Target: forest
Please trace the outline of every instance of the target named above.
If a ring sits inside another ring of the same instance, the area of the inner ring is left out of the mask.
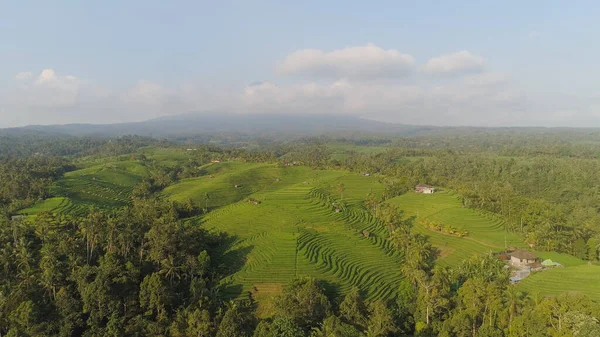
[[[600,258],[600,197],[596,175],[600,166],[600,143],[582,143],[579,136],[527,133],[511,135],[501,133],[489,135],[445,136],[402,138],[339,136],[300,139],[292,143],[257,139],[238,147],[195,144],[131,136],[108,139],[77,138],[42,141],[32,137],[28,146],[0,146],[0,265],[0,336],[371,336],[598,336],[600,332],[600,304],[579,292],[549,297],[523,292],[508,284],[509,272],[495,255],[484,252],[450,268],[435,264],[441,252],[429,242],[429,237],[414,230],[414,220],[384,201],[412,190],[420,182],[455,190],[464,207],[493,213],[505,221],[507,231],[518,234],[529,247],[567,253],[595,264]],[[368,300],[357,287],[344,294],[328,293],[326,281],[308,277],[297,278],[285,286],[275,300],[273,314],[266,318],[257,311],[253,295],[230,298],[224,294],[222,281],[234,272],[238,264],[219,262],[242,260],[245,256],[231,256],[230,246],[235,239],[230,233],[209,231],[188,218],[214,210],[192,202],[179,203],[164,198],[160,192],[176,182],[205,175],[202,166],[214,159],[305,166],[315,170],[341,170],[376,175],[386,188],[381,195],[369,194],[363,208],[384,224],[388,242],[403,262],[396,269],[403,279],[394,301]],[[91,207],[82,215],[42,212],[31,218],[12,218],[21,210],[51,196],[53,183],[91,158],[97,161],[134,159],[149,168],[150,174],[134,187],[126,206],[108,211]],[[165,165],[140,150],[148,147],[194,149],[189,159],[177,165]]]

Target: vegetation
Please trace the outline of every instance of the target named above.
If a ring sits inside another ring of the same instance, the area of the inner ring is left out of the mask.
[[[595,175],[599,163],[593,145],[558,133],[552,138],[534,132],[506,137],[502,134],[399,138],[372,138],[300,139],[298,144],[256,140],[239,147],[222,148],[204,144],[183,145],[136,136],[93,140],[74,137],[72,146],[59,137],[47,143],[47,150],[37,138],[17,152],[0,152],[0,204],[3,210],[0,225],[0,336],[516,336],[597,336],[600,331],[600,293],[595,285],[600,279],[600,242]],[[515,286],[508,283],[510,271],[495,254],[510,247],[534,249],[538,256],[559,261],[563,266],[534,273]],[[440,187],[433,196],[410,192],[418,182]]]

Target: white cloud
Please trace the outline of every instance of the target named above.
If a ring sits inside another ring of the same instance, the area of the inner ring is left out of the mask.
[[[453,81],[442,86],[380,84],[366,83],[359,81],[341,80],[328,84],[311,83],[287,86],[278,86],[269,82],[257,84],[246,88],[243,93],[243,111],[250,113],[276,112],[283,113],[328,113],[345,114],[400,123],[438,125],[496,125],[502,123],[518,122],[519,118],[523,117],[521,111],[526,105],[523,95],[512,89],[505,78],[499,74],[480,74]]]
[[[25,72],[17,74],[15,78],[21,84],[18,90],[16,99],[20,99],[22,104],[29,106],[50,107],[62,107],[74,105],[78,94],[84,82],[73,76],[60,76],[52,69],[44,69],[38,76],[34,78],[31,72]]]
[[[306,49],[297,51],[290,54],[279,64],[278,71],[283,74],[296,74],[336,79],[343,78],[366,79],[375,79],[404,77],[412,72],[415,66],[414,58],[410,55],[401,53],[394,49],[387,50],[370,43],[365,46],[351,47],[327,52],[316,49]]]
[[[165,99],[168,97],[169,93],[167,90],[158,84],[151,81],[141,80],[136,83],[136,85],[125,92],[122,98],[125,102],[137,104],[150,105],[159,105],[163,104]]]
[[[190,82],[169,86],[154,81],[140,80],[121,90],[116,90],[98,85],[92,81],[62,74],[49,68],[44,70],[37,76],[15,76],[13,87],[0,89],[1,126],[33,124],[100,123],[139,121],[166,115],[197,111],[226,111],[242,113],[328,113],[351,115],[404,124],[506,126],[523,125],[580,125],[599,125],[600,97],[580,97],[549,95],[528,95],[506,74],[490,72],[469,73],[463,76],[439,78],[418,73],[409,79],[398,81],[379,81],[374,78],[366,82],[360,77],[326,80],[322,78],[280,85],[277,81],[261,82],[245,87],[219,87],[213,82]]]
[[[454,74],[474,72],[478,72],[483,70],[484,59],[479,56],[471,54],[469,51],[464,50],[454,53],[432,58],[427,62],[423,69],[426,73],[439,75],[442,74]]]
[[[32,76],[33,76],[31,72],[20,72],[15,75],[15,79],[18,81],[26,81],[32,78]]]
[[[52,69],[44,69],[38,77],[36,82],[37,84],[41,84],[56,81],[57,77],[55,71]]]

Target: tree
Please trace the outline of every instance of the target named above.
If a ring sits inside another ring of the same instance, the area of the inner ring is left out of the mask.
[[[506,309],[508,316],[508,324],[511,325],[514,318],[518,315],[523,302],[523,294],[518,291],[516,287],[508,287],[504,293],[504,300]]]
[[[360,295],[358,287],[353,287],[346,295],[339,308],[341,318],[345,320],[345,322],[350,323],[356,325],[360,327],[364,327],[365,319],[367,315],[367,311],[364,303]]]
[[[295,323],[292,319],[278,316],[271,322],[267,320],[261,321],[258,325],[254,332],[253,337],[302,337],[306,336],[306,335],[303,329]]]
[[[205,310],[196,309],[189,314],[187,320],[187,327],[185,335],[189,337],[207,337],[211,336],[211,323],[209,311]]]
[[[345,323],[339,318],[336,316],[330,316],[323,321],[320,327],[314,328],[313,329],[310,335],[312,337],[358,337],[365,336],[357,328],[352,325]]]
[[[170,296],[168,287],[159,273],[155,273],[146,276],[140,285],[140,306],[148,311],[146,312],[154,315],[158,321],[167,319],[167,309],[170,303]]]
[[[373,192],[370,192],[365,200],[365,205],[368,210],[372,212],[377,216],[379,212],[377,212],[380,201]]]
[[[398,293],[397,302],[397,306],[399,321],[399,325],[398,327],[401,332],[408,334],[413,331],[415,322],[413,316],[416,311],[417,297],[417,290],[415,286],[407,279],[403,278],[400,284]]]
[[[587,255],[590,261],[594,261],[595,262],[599,260],[600,258],[599,248],[600,246],[600,241],[596,238],[589,238],[587,242]]]
[[[393,317],[391,312],[387,306],[386,303],[381,300],[373,301],[369,306],[368,324],[366,333],[368,337],[382,337],[387,336],[391,333],[395,332],[397,329],[394,323]]]
[[[289,318],[293,320],[300,326],[308,328],[315,326],[331,313],[331,305],[320,284],[314,279],[308,278],[294,280],[284,287],[283,292],[276,300],[275,306],[277,311],[281,316]]]
[[[340,192],[340,199],[343,200],[343,194],[346,188],[344,183],[339,183],[337,186],[337,190],[339,194]]]
[[[425,317],[425,322],[426,326],[430,326],[433,317],[437,317],[441,314],[443,310],[449,311],[450,297],[450,271],[446,268],[437,267],[434,270],[433,275],[429,276],[423,272],[422,276],[417,278],[418,286],[418,295],[417,302],[421,312]]]
[[[220,322],[217,332],[216,337],[240,337],[251,336],[251,334],[253,323],[253,317],[243,305],[232,303]]]

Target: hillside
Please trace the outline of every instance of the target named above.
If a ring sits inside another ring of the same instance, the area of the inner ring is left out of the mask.
[[[49,134],[80,136],[110,137],[133,134],[143,136],[176,138],[197,136],[201,134],[217,134],[274,135],[299,136],[320,135],[335,132],[351,132],[384,133],[408,136],[436,130],[436,127],[424,126],[414,126],[379,122],[351,116],[347,116],[320,114],[300,115],[288,114],[255,114],[251,115],[222,112],[206,112],[204,113],[190,113],[159,118],[146,121],[115,124],[94,124],[36,125],[0,130],[0,134],[15,135],[23,133],[39,132]]]
[[[127,162],[112,162],[104,164],[99,164],[86,168],[66,173],[64,177],[57,181],[50,191],[53,197],[31,207],[21,210],[19,214],[35,215],[41,211],[50,211],[62,213],[81,215],[86,213],[92,207],[104,210],[112,210],[129,204],[131,189],[149,174],[147,168],[138,162],[130,161]]]
[[[207,228],[228,233],[234,236],[234,241],[226,254],[231,260],[218,261],[226,266],[235,265],[242,255],[245,262],[234,267],[225,282],[227,291],[233,297],[244,296],[249,293],[265,305],[262,309],[267,315],[272,297],[280,292],[284,284],[297,277],[312,276],[329,282],[328,291],[332,293],[343,293],[353,286],[357,286],[370,298],[394,298],[401,278],[397,270],[400,259],[389,250],[384,227],[359,206],[367,193],[364,186],[378,187],[379,183],[374,179],[339,171],[314,171],[301,167],[278,168],[272,165],[240,164],[225,163],[212,166],[213,178],[203,177],[186,180],[167,189],[164,193],[177,201],[187,198],[199,201],[205,200],[205,192],[214,195],[207,200],[209,208],[219,206],[214,200],[227,200],[232,203],[195,220]],[[343,201],[327,191],[341,182],[346,185],[348,191]],[[332,202],[345,205],[338,214]],[[247,195],[259,201],[257,205],[247,202]],[[368,230],[371,237],[365,237],[363,230]],[[233,187],[235,182],[239,183],[238,188]]]
[[[415,229],[429,236],[431,242],[441,250],[441,256],[438,262],[445,265],[457,265],[463,260],[482,253],[500,251],[507,247],[520,247],[524,245],[523,239],[513,233],[505,233],[502,221],[498,218],[486,213],[463,207],[454,193],[450,191],[443,191],[430,195],[410,192],[387,201],[405,212],[406,217],[416,217]],[[427,229],[423,224],[424,220],[434,221],[443,224],[452,226],[458,230],[466,230],[469,234],[464,238]]]
[[[297,277],[310,276],[327,281],[328,293],[342,294],[355,285],[369,298],[391,299],[395,297],[401,278],[399,268],[403,260],[392,252],[385,227],[364,208],[364,201],[369,193],[381,194],[385,187],[375,176],[367,177],[341,170],[313,170],[303,166],[281,167],[273,164],[230,161],[203,165],[201,176],[181,180],[161,192],[163,197],[180,202],[190,202],[210,212],[188,220],[213,231],[227,233],[231,238],[230,244],[223,248],[223,259],[216,261],[228,276],[221,283],[229,298],[251,296],[261,303],[262,314],[268,315],[273,296],[280,292],[284,284]],[[505,232],[503,222],[498,216],[464,207],[454,191],[441,191],[430,196],[409,192],[386,201],[402,210],[405,218],[414,217],[415,231],[425,234],[441,253],[437,264],[454,267],[472,256],[501,251],[508,247],[524,247],[523,239],[517,234]],[[66,174],[51,189],[52,197],[20,212],[32,216],[42,211],[81,215],[91,207],[107,210],[127,206],[132,188],[150,173],[144,163],[134,161],[117,161],[104,164],[94,164]],[[537,252],[539,256],[561,262],[565,267],[534,274],[518,285],[520,289],[545,295],[555,295],[568,291],[581,291],[599,300],[600,294],[593,286],[600,278],[600,268],[565,254]],[[190,158],[188,153],[171,149],[143,148],[140,152],[166,166],[175,167]],[[468,233],[465,237],[439,232],[425,227],[432,221]],[[342,194],[338,188],[341,183],[346,187]],[[257,200],[258,204],[248,202],[249,198]]]

